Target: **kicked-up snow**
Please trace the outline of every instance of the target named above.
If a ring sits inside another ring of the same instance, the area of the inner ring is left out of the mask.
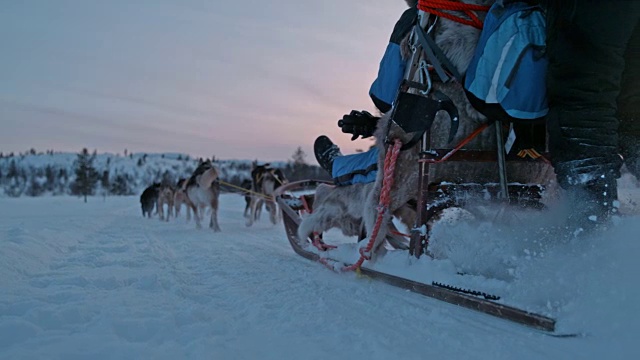
[[[529,328],[438,301],[349,273],[338,274],[296,255],[289,246],[282,223],[271,225],[265,216],[249,228],[245,227],[243,196],[223,194],[219,212],[220,233],[197,228],[182,217],[168,222],[142,218],[137,197],[91,198],[87,204],[73,197],[0,198],[0,359],[488,359],[634,359],[640,356],[636,339],[640,331],[640,293],[637,274],[640,269],[640,227],[637,214],[620,219],[616,227],[602,236],[578,242],[556,242],[519,235],[521,227],[498,228],[484,223],[446,226],[432,246],[440,255],[439,260],[411,259],[404,253],[390,252],[373,267],[415,278],[456,282],[503,296],[502,301],[557,317],[559,331],[580,333],[577,338],[556,338]],[[337,251],[347,251],[354,246],[346,245]]]

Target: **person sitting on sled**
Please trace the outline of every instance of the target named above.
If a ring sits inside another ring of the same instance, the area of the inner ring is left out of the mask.
[[[620,169],[623,163],[636,178],[640,178],[640,0],[622,1],[572,0],[573,6],[567,6],[548,1],[544,5],[547,10],[547,55],[549,59],[547,78],[547,91],[549,106],[547,121],[551,158],[560,186],[566,190],[573,213],[569,218],[567,230],[572,234],[577,230],[591,230],[607,224],[612,214],[616,213],[617,194],[616,179],[620,177]],[[377,148],[364,153],[343,156],[328,138],[320,136],[313,147],[319,164],[332,175],[337,185],[375,181]],[[393,36],[381,63],[378,77],[369,91],[375,105],[382,112],[389,111],[401,77],[394,83],[388,81],[394,68],[391,60],[396,60],[403,73],[404,65],[399,55],[394,58],[394,39],[399,39]],[[342,118],[343,132],[354,133],[353,138],[371,136],[378,118],[368,113],[354,111]],[[402,17],[394,29],[394,34],[403,36],[410,30],[417,12],[412,7],[402,15],[413,20],[405,28],[401,28]],[[602,26],[603,21],[613,22],[608,26]]]
[[[392,104],[405,72],[406,63],[402,58],[400,47],[400,42],[411,30],[417,20],[417,0],[406,0],[410,8],[405,10],[395,25],[385,52],[380,64],[377,77],[370,88],[369,94],[375,106],[382,114],[391,110]],[[338,147],[327,136],[321,135],[314,141],[314,152],[316,159],[321,167],[330,174],[336,185],[342,186],[360,183],[375,182],[377,171],[378,149],[374,147],[366,152],[343,155]],[[352,141],[359,137],[366,138],[372,136],[379,118],[366,111],[357,111],[353,110],[339,121],[339,125],[344,133],[352,133]]]

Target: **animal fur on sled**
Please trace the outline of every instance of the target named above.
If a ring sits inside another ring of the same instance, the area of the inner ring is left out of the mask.
[[[321,233],[333,228],[339,228],[345,236],[359,236],[365,232],[363,219],[364,209],[368,196],[375,184],[370,183],[338,187],[321,183],[316,189],[314,197],[312,213],[305,217],[298,228],[298,237],[303,240],[311,236],[314,232]],[[415,218],[415,209],[407,205],[396,210],[394,214],[399,221],[409,228],[413,225]],[[404,241],[401,236],[393,233],[388,233],[387,239],[395,248],[401,248]],[[387,224],[391,231],[397,230],[392,221]]]

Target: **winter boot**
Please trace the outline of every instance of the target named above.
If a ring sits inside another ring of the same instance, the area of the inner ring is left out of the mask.
[[[317,138],[314,143],[314,153],[317,161],[320,166],[332,176],[332,168],[335,157],[343,156],[338,146],[333,143],[327,136],[322,135]]]
[[[574,236],[582,233],[589,234],[595,230],[606,229],[610,224],[612,216],[617,215],[619,204],[617,197],[617,188],[616,177],[609,175],[603,175],[600,177],[590,181],[583,185],[575,185],[567,188],[567,192],[571,209],[567,224],[569,230]]]

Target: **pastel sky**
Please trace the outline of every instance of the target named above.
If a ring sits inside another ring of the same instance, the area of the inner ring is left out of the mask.
[[[352,109],[375,110],[367,94],[395,22],[406,6],[405,1],[395,0],[246,0],[242,1],[180,0],[5,0],[0,9],[0,152],[25,151],[32,147],[39,150],[78,151],[83,147],[105,152],[183,152],[197,156],[233,159],[287,160],[300,145],[307,154],[307,162],[315,163],[311,143],[320,134],[328,134],[347,153],[370,146],[369,140],[351,141],[336,125],[337,120]]]

